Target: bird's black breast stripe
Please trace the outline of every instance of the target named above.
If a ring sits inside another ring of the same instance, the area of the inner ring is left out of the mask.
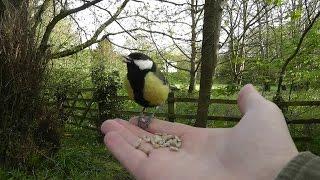
[[[145,80],[144,78],[148,71],[141,71],[134,69],[128,69],[128,72],[127,77],[129,81],[130,85],[133,90],[134,96],[135,101],[140,105],[144,107],[152,107],[148,101],[144,99],[143,94],[143,92]]]

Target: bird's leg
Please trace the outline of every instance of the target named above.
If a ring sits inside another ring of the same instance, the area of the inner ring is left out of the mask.
[[[156,113],[160,106],[156,106],[155,111],[149,116],[144,116],[145,107],[144,109],[143,107],[143,109],[140,116],[139,115],[138,122],[138,126],[143,129],[147,129],[152,120],[152,118],[154,118],[155,113]]]
[[[151,115],[146,117],[146,121],[149,125],[150,124],[152,119],[154,118],[155,114],[158,110],[160,107],[161,106],[156,106],[155,110]]]
[[[150,122],[148,118],[145,118],[144,112],[146,108],[144,106],[142,110],[142,111],[139,117],[138,118],[138,127],[143,128],[141,129],[146,129],[148,126]]]
[[[159,108],[160,110],[160,106],[156,106],[155,110],[150,117],[153,118],[154,118],[155,114],[158,110]]]
[[[146,108],[144,106],[141,112],[140,117],[143,118],[144,117],[144,113]]]

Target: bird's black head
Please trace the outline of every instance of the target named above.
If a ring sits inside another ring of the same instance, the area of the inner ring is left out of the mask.
[[[152,59],[148,56],[142,53],[138,52],[135,52],[130,54],[129,53],[128,57],[133,60],[150,60]]]
[[[148,56],[142,53],[137,52],[133,53],[132,53],[127,56],[124,56],[125,60],[123,61],[127,63],[128,72],[131,69],[135,69],[141,71],[150,71],[155,70],[156,67],[155,64],[152,59]]]

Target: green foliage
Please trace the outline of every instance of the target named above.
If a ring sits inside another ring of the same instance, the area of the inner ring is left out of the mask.
[[[36,51],[37,47],[35,37],[28,31],[31,23],[26,15],[28,2],[21,1],[21,7],[6,6],[7,10],[0,19],[0,98],[0,161],[0,165],[4,165],[20,167],[33,167],[33,161],[39,157],[38,151],[40,150],[34,136],[37,129],[40,118],[46,116],[46,119],[52,121],[44,111],[44,103],[40,96],[41,87],[43,82],[44,72],[47,66],[46,54],[40,54]],[[52,149],[48,148],[43,148],[44,153],[48,153]]]
[[[296,25],[294,22],[275,27],[272,32],[267,33],[267,29],[263,29],[261,34],[264,36],[268,36],[268,50],[269,54],[261,54],[260,47],[256,46],[250,48],[250,55],[243,57],[241,61],[245,62],[244,69],[236,74],[234,68],[235,65],[239,64],[239,57],[230,60],[231,56],[229,54],[222,56],[220,62],[226,62],[218,66],[217,71],[217,75],[218,81],[221,81],[225,83],[233,83],[235,78],[241,76],[243,84],[247,83],[275,85],[279,77],[279,72],[285,61],[295,50],[300,37],[300,30],[297,30]],[[290,63],[287,68],[287,72],[284,79],[284,85],[289,85],[292,83],[299,85],[314,87],[319,87],[317,82],[320,74],[319,53],[319,44],[318,40],[320,37],[319,31],[320,23],[316,22],[313,27],[307,35],[300,51],[296,57]],[[253,29],[253,38],[248,40],[248,44],[252,43],[253,44],[258,43],[256,39],[260,38],[256,36],[260,34]],[[298,9],[293,12],[295,18],[300,18],[302,11]],[[231,67],[230,61],[233,63]]]
[[[96,90],[94,93],[93,98],[98,105],[99,113],[99,118],[95,119],[93,123],[99,128],[104,120],[108,119],[115,118],[114,112],[122,108],[122,102],[114,98],[118,95],[118,90],[122,87],[121,83],[119,70],[115,68],[109,68],[115,65],[118,59],[115,60],[116,55],[113,51],[110,43],[106,41],[102,41],[96,51],[92,53],[93,57],[91,69],[91,76],[92,82]],[[116,62],[113,65],[112,62]]]
[[[83,88],[92,86],[92,84],[89,70],[91,65],[90,58],[90,54],[88,51],[84,51],[76,55],[65,58],[54,60],[52,60],[51,65],[47,72],[46,82],[46,86],[48,87],[55,88],[62,86],[67,87],[71,90],[73,90],[77,88]]]
[[[297,9],[291,12],[291,20],[295,21],[301,18],[302,14],[302,9]]]
[[[241,87],[239,85],[235,84],[229,84],[226,86],[217,88],[216,91],[219,95],[229,96],[234,94],[239,91]]]
[[[284,0],[266,0],[266,1],[269,5],[273,5],[280,6],[283,1]]]
[[[96,91],[95,91],[93,96],[94,100],[98,103],[99,113],[99,118],[95,120],[94,125],[95,123],[96,127],[100,127],[103,121],[107,119],[115,118],[116,116],[114,112],[122,109],[122,102],[118,100],[115,98],[117,95],[118,89],[122,87],[120,81],[119,74],[116,70],[105,77],[103,76],[105,80],[103,82],[99,81],[99,84],[96,85]]]
[[[65,135],[62,142],[62,147],[56,155],[52,157],[48,157],[38,162],[37,167],[29,171],[25,169],[16,169],[0,168],[0,179],[105,179],[109,180],[118,179],[133,179],[133,177],[125,170],[105,147],[106,146],[102,144],[96,139],[97,134],[96,132],[79,128],[76,128],[72,126],[67,126]]]
[[[50,38],[50,43],[52,44],[51,51],[54,52],[61,51],[61,49],[66,49],[72,46],[74,46],[81,43],[80,39],[81,39],[79,34],[75,31],[72,22],[72,20],[70,19],[64,18],[66,19],[61,20],[56,26],[53,31]]]

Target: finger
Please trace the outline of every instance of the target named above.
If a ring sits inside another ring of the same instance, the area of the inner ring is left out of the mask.
[[[250,109],[259,108],[264,106],[267,102],[267,100],[261,96],[251,84],[247,84],[240,90],[237,101],[241,113],[244,114]]]
[[[135,176],[138,170],[136,169],[147,159],[147,155],[141,151],[136,149],[131,145],[121,136],[119,132],[115,131],[112,131],[107,133],[104,139],[105,143],[109,149],[113,154],[127,170],[129,170]]]
[[[101,126],[101,131],[105,134],[109,133],[108,132],[117,130],[122,128],[123,126],[121,124],[117,123],[113,120],[107,120],[103,122]]]
[[[174,135],[181,136],[191,129],[191,127],[189,126],[178,123],[174,123],[160,120],[153,118],[151,121],[151,122],[146,130],[147,131],[153,133],[165,133]],[[130,119],[129,122],[137,126],[138,121],[138,117],[134,117]]]
[[[152,145],[142,141],[138,143],[139,139],[147,135],[147,132],[141,133],[141,136],[138,135],[133,133],[125,127],[123,126],[115,120],[107,120],[103,125],[103,129],[107,132],[116,131],[132,146],[141,150],[147,154],[148,155],[150,154],[153,149]],[[131,126],[133,126],[132,124]],[[149,132],[148,134],[150,134]]]

